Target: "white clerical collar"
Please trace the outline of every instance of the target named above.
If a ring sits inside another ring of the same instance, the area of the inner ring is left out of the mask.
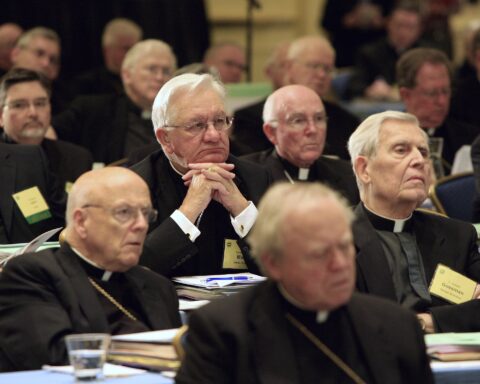
[[[308,168],[299,168],[298,171],[298,180],[303,181],[309,180],[308,179],[310,169]],[[287,170],[284,170],[284,173],[287,178],[291,184],[294,184],[295,182]]]
[[[113,272],[105,270],[97,264],[91,260],[87,258],[83,255],[76,249],[74,247],[70,246],[70,247],[74,253],[87,263],[93,266],[98,269],[103,270],[104,272],[101,279],[103,281],[109,281],[110,277],[112,276]]]
[[[373,210],[366,206],[364,202],[364,207],[369,211],[375,215],[383,219],[393,222],[393,232],[396,233],[402,232],[406,223],[412,217],[411,213],[407,218],[403,219],[395,219],[384,216],[379,214]]]
[[[281,294],[289,303],[298,308],[304,310],[308,310],[300,303],[290,295],[280,283],[277,283],[278,287]],[[316,319],[317,323],[322,323],[326,321],[328,317],[330,311],[322,310],[318,311],[317,312]]]

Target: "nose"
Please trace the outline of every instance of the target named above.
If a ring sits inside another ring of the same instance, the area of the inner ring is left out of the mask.
[[[149,224],[147,218],[142,214],[140,210],[138,210],[137,213],[135,220],[133,223],[132,229],[136,230],[137,231],[141,230],[142,231],[148,229]]]
[[[204,133],[203,137],[205,141],[218,141],[220,137],[220,132],[216,129],[211,121],[210,122],[209,120],[208,125]]]
[[[424,166],[425,163],[427,159],[423,153],[417,148],[412,151],[412,158],[411,165],[414,166]]]
[[[32,116],[37,115],[37,108],[33,102],[30,102],[28,108],[28,115]]]

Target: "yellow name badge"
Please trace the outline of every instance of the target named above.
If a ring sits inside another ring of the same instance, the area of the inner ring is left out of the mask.
[[[459,304],[471,300],[473,297],[477,282],[457,272],[442,264],[438,264],[433,278],[430,285],[430,294],[437,296],[455,304]]]
[[[21,212],[29,224],[33,224],[51,217],[51,212],[50,214],[49,208],[45,200],[37,186],[35,186],[14,194],[12,196],[14,200],[18,206]]]
[[[247,267],[241,251],[236,240],[232,239],[225,239],[224,251],[223,264],[223,269],[247,269]]]

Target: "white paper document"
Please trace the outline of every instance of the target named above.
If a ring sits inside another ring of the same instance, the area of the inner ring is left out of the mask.
[[[267,279],[264,277],[246,272],[248,273],[229,274],[215,275],[193,276],[176,277],[172,279],[173,282],[184,285],[209,289],[223,288],[228,286],[232,286],[256,284]]]

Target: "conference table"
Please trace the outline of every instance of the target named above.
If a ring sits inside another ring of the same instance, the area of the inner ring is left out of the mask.
[[[452,363],[432,362],[432,370],[433,370],[436,384],[478,384],[480,381],[480,361],[468,361],[464,362],[456,362]],[[0,374],[0,384],[29,384],[33,383],[38,384],[68,384],[75,383],[75,379],[72,375],[39,370],[27,371]],[[159,373],[148,372],[132,376],[119,378],[105,378],[104,380],[95,382],[110,384],[128,384],[132,383],[139,384],[174,384],[173,379],[165,377]]]
[[[73,376],[69,374],[52,372],[40,370],[33,370],[31,371],[25,371],[10,373],[4,373],[0,374],[0,384],[53,384],[67,384],[78,383]],[[141,374],[126,377],[110,378],[106,378],[102,380],[94,381],[89,381],[89,383],[121,384],[127,384],[131,383],[140,384],[172,384],[174,383],[173,379],[165,377],[159,373],[146,372]]]

